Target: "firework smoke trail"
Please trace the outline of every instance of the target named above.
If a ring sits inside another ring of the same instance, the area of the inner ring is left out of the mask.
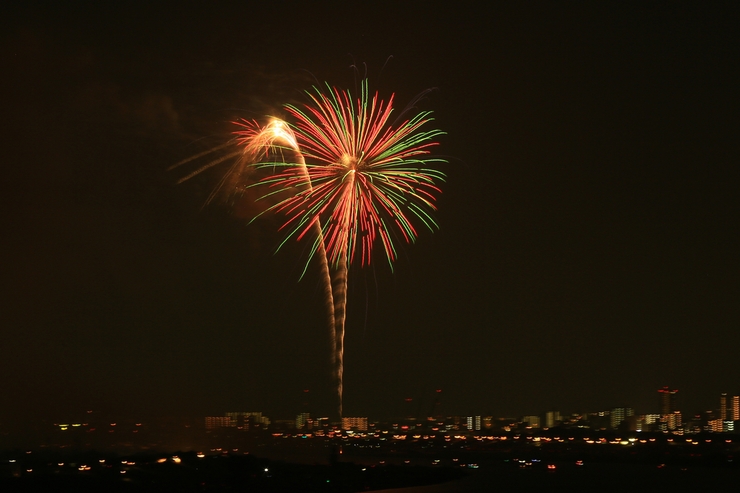
[[[206,170],[216,165],[239,156],[243,154],[243,151],[239,150],[220,157],[212,161],[176,181],[179,184],[184,182]],[[233,141],[229,141],[229,142],[194,155],[187,158],[169,167],[167,170],[170,171],[179,167],[187,163],[226,147],[233,146]]]
[[[235,142],[241,146],[239,150],[214,159],[178,180],[178,184],[182,183],[210,168],[226,161],[233,160],[230,167],[208,197],[207,204],[224,191],[226,196],[237,194],[247,188],[253,169],[266,166],[293,166],[301,171],[304,184],[311,190],[311,184],[304,157],[300,151],[293,130],[280,119],[274,118],[263,128],[257,122],[243,120],[234,123],[242,128],[234,132],[236,139],[186,158],[168,168],[169,171],[226,147],[233,146]],[[337,388],[339,416],[342,416],[342,376],[343,332],[338,335],[335,327],[335,306],[332,285],[332,277],[326,253],[320,219],[316,216],[309,225],[316,237],[311,255],[318,257],[324,289],[324,296],[330,339],[332,372],[338,383]],[[283,155],[285,150],[290,150],[295,156],[296,163],[287,163]],[[281,161],[270,162],[265,159],[271,153],[281,155]],[[307,261],[301,277],[305,274],[309,264]]]
[[[332,276],[332,288],[334,300],[334,336],[333,347],[334,351],[332,359],[334,366],[334,374],[336,379],[338,403],[338,408],[340,419],[343,414],[343,384],[344,362],[344,341],[346,312],[348,271],[345,257],[340,257]]]
[[[346,292],[349,266],[358,258],[362,266],[370,264],[374,245],[380,243],[390,267],[397,257],[393,236],[398,236],[407,243],[415,242],[418,234],[412,222],[420,222],[432,231],[438,227],[431,215],[436,195],[441,192],[436,183],[444,181],[444,174],[432,166],[446,161],[428,157],[431,147],[437,145],[435,138],[444,133],[438,130],[421,130],[431,119],[428,111],[404,120],[404,111],[394,123],[389,123],[393,105],[393,95],[386,104],[376,93],[371,97],[364,79],[358,99],[354,99],[348,91],[340,91],[327,85],[325,92],[317,88],[307,94],[311,101],[302,109],[292,105],[284,106],[296,123],[288,123],[290,130],[289,148],[301,157],[296,164],[268,161],[256,163],[257,167],[271,167],[275,172],[255,184],[270,187],[266,197],[288,190],[291,196],[266,209],[284,214],[287,219],[281,228],[287,233],[283,244],[292,238],[299,241],[318,226],[321,232],[310,251],[309,260],[317,254],[328,263],[331,270],[333,305],[334,361],[340,417],[342,412]],[[245,131],[243,143],[247,146],[256,141]]]
[[[295,157],[298,171],[302,174],[306,186],[310,191],[311,183],[305,160],[297,144],[295,135],[289,126],[280,119],[274,118],[265,127],[261,127],[255,122],[246,121],[234,122],[243,128],[235,132],[238,143],[244,146],[245,163],[258,166],[267,166],[267,161],[260,159],[273,151],[282,154],[283,150],[287,149],[291,150]],[[341,355],[337,356],[337,346],[343,344],[343,335],[337,335],[335,316],[335,304],[332,286],[332,279],[325,249],[323,233],[319,217],[311,219],[311,227],[316,237],[312,253],[318,257],[321,274],[323,281],[325,305],[329,330],[332,364],[334,376],[341,382],[341,376],[337,376],[337,368],[341,366]],[[338,390],[339,414],[342,415],[341,390]],[[277,165],[283,165],[284,160],[272,164]],[[305,274],[308,262],[302,273]],[[285,146],[278,145],[281,141]],[[241,180],[237,175],[236,180]]]

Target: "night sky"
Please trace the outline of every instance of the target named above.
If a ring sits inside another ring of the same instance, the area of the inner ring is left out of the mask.
[[[0,348],[0,420],[61,419],[89,409],[125,417],[213,415],[231,410],[258,411],[283,419],[305,410],[324,415],[333,411],[328,342],[317,266],[299,282],[306,246],[299,242],[273,254],[281,238],[276,217],[247,224],[255,209],[250,203],[203,205],[226,167],[216,167],[178,186],[179,177],[228,152],[226,148],[169,172],[168,166],[229,141],[234,119],[282,115],[281,104],[306,102],[303,92],[319,81],[354,90],[363,74],[384,97],[395,91],[399,109],[424,89],[435,88],[417,107],[434,112],[435,125],[447,132],[436,151],[449,161],[437,218],[442,228],[403,248],[393,274],[382,262],[350,272],[345,369],[345,414],[383,418],[405,414],[404,398],[413,398],[414,413],[429,414],[435,389],[442,389],[441,410],[448,414],[522,415],[548,411],[583,412],[630,405],[639,413],[658,412],[658,387],[678,388],[684,414],[718,407],[719,392],[740,393],[740,321],[738,193],[740,152],[738,7],[716,2],[512,2],[488,8],[466,6],[468,2],[345,3],[335,8],[264,5],[246,2],[146,7],[3,6],[0,15],[0,120],[2,124],[2,344]]]

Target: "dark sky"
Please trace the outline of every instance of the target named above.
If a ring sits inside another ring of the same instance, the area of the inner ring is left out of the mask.
[[[351,270],[346,345],[345,414],[384,417],[403,414],[403,398],[412,397],[420,415],[430,411],[434,389],[441,389],[444,413],[514,415],[557,410],[570,413],[632,405],[638,413],[657,412],[657,388],[678,387],[685,413],[717,407],[719,392],[740,393],[737,351],[740,346],[738,191],[740,147],[737,9],[732,3],[663,2],[509,2],[484,8],[461,2],[346,3],[335,8],[202,2],[195,6],[124,7],[4,6],[0,22],[3,236],[0,419],[68,416],[87,408],[124,416],[201,415],[241,409],[287,418],[302,410],[307,388],[309,410],[320,415],[332,411],[328,348],[317,269],[298,282],[305,251],[300,243],[273,255],[281,236],[270,218],[247,226],[251,207],[202,206],[224,169],[217,167],[179,186],[178,178],[228,151],[222,150],[170,172],[168,166],[228,141],[234,119],[279,114],[283,102],[305,102],[302,93],[318,80],[353,89],[359,69],[384,96],[396,91],[400,106],[428,87],[437,87],[418,107],[434,111],[436,125],[447,132],[438,151],[450,161],[438,216],[440,231],[404,248],[394,273],[384,266]]]

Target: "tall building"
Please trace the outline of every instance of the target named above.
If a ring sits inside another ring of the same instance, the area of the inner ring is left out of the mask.
[[[670,431],[679,430],[682,426],[681,414],[677,407],[676,401],[678,390],[676,389],[671,390],[667,385],[661,389],[658,390],[660,399],[661,429],[663,431]]]
[[[721,393],[720,398],[720,410],[719,419],[723,421],[727,419],[727,394],[725,393]]]
[[[732,397],[732,421],[736,421],[740,420],[740,396],[736,395]]]
[[[658,390],[660,399],[660,415],[666,415],[671,414],[677,410],[676,401],[677,389],[671,390],[666,386]]]

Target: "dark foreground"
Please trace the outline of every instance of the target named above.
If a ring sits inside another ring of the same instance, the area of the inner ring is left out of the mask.
[[[201,452],[94,450],[87,443],[74,446],[43,446],[0,453],[0,492],[184,492],[352,492],[386,490],[407,493],[434,493],[496,491],[554,491],[583,492],[666,491],[675,492],[740,491],[740,441],[737,436],[713,434],[682,436],[647,434],[628,436],[571,433],[566,435],[553,431],[538,436],[519,434],[500,436],[393,434],[380,433],[327,436],[272,434],[238,435],[238,441],[217,437],[221,442]]]
[[[674,493],[736,491],[740,490],[740,476],[736,470],[705,468],[688,470],[619,464],[597,464],[590,466],[585,466],[578,470],[565,468],[554,471],[541,470],[516,470],[503,467],[482,468],[463,479],[441,484],[398,489],[388,489],[382,493],[464,493],[498,491],[527,492],[559,491],[580,493],[591,492],[605,493],[644,492],[669,492]]]
[[[0,492],[224,492],[239,491],[262,492],[356,492],[448,482],[462,478],[465,473],[461,468],[443,467],[386,465],[368,466],[338,462],[332,464],[295,464],[254,457],[250,455],[224,455],[198,456],[194,452],[175,455],[151,454],[125,457],[109,456],[89,452],[83,454],[67,455],[36,453],[3,460],[0,466]]]
[[[125,457],[85,452],[76,454],[42,453],[22,454],[13,459],[2,459],[0,466],[0,492],[230,492],[234,491],[267,492],[353,492],[377,490],[404,493],[437,493],[505,490],[523,492],[547,489],[575,492],[669,491],[676,492],[715,491],[737,491],[740,486],[740,471],[734,467],[687,467],[680,465],[619,464],[606,462],[567,462],[516,460],[509,459],[460,464],[456,467],[401,464],[366,465],[338,462],[332,464],[295,464],[244,455],[221,455],[199,456],[192,452],[175,455],[141,454]]]

